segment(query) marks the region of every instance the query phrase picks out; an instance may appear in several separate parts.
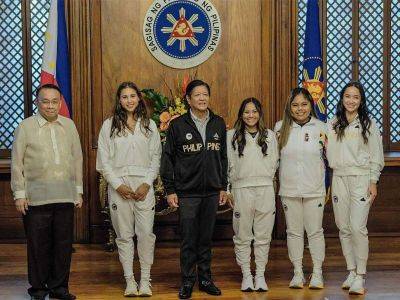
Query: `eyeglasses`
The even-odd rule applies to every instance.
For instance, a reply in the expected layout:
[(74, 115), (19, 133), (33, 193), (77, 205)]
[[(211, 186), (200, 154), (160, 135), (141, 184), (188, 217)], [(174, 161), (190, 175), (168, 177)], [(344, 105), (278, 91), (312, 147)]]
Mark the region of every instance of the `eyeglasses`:
[(39, 100), (40, 103), (46, 106), (49, 106), (50, 104), (54, 106), (58, 105), (60, 102), (60, 100)]

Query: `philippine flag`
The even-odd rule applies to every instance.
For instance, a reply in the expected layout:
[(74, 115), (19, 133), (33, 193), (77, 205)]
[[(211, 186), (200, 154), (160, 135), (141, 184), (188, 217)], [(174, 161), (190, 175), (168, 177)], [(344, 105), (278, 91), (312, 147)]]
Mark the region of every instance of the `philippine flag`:
[(45, 43), (42, 66), (40, 82), (41, 85), (52, 83), (58, 86), (62, 93), (62, 104), (60, 114), (66, 117), (71, 117), (72, 111), (71, 82), (67, 35), (64, 5), (64, 0), (52, 0), (48, 20), (47, 29), (45, 35)]

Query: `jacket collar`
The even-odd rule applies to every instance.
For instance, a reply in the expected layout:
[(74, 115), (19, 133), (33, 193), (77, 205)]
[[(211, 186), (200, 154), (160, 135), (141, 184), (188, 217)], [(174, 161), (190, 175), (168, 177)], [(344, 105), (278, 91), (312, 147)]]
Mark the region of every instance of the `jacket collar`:
[[(303, 127), (306, 126), (315, 126), (317, 121), (317, 119), (316, 118), (312, 116), (310, 120), (310, 121), (303, 125)], [(294, 121), (293, 120), (292, 127), (293, 128), (297, 128), (302, 127), (302, 126), (298, 124)]]
[(190, 118), (191, 117), (193, 121), (204, 122), (209, 119), (210, 115), (210, 110), (207, 109), (207, 114), (204, 120), (200, 119), (195, 115), (191, 109), (189, 109), (190, 114)]
[[(190, 110), (183, 115), (182, 116), (183, 119), (190, 124), (196, 128), (196, 126), (192, 118)], [(215, 119), (215, 114), (209, 109), (208, 108), (209, 114), (209, 121), (211, 121), (214, 117)]]

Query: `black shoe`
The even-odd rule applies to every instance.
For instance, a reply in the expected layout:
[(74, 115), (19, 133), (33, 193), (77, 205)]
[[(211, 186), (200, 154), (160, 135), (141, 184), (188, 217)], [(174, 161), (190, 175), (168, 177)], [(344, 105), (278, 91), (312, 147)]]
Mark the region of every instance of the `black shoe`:
[(179, 299), (187, 299), (191, 298), (193, 286), (192, 284), (182, 284), (182, 286), (180, 288), (179, 293), (178, 295)]
[(49, 297), (54, 299), (69, 300), (75, 300), (76, 298), (76, 296), (68, 292), (60, 293), (54, 292), (50, 292), (49, 295)]
[(208, 294), (212, 295), (217, 296), (221, 295), (221, 290), (211, 281), (205, 280), (203, 280), (199, 282), (199, 290), (202, 291), (206, 292)]
[(28, 293), (30, 296), (31, 300), (45, 300), (46, 297), (49, 292), (49, 291), (45, 288), (40, 289), (31, 287), (28, 289)]

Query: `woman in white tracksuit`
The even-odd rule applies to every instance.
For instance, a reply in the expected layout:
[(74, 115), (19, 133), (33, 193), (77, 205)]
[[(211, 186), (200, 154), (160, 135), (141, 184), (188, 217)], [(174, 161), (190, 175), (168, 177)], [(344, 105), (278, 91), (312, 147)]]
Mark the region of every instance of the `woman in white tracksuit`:
[[(99, 135), (96, 167), (108, 183), (108, 191), (111, 219), (117, 236), (116, 240), (120, 261), (122, 265), (126, 282), (125, 296), (151, 296), (150, 271), (154, 255), (155, 236), (153, 232), (155, 198), (153, 187), (153, 182), (158, 174), (161, 154), (161, 146), (159, 133), (156, 124), (148, 118), (144, 102), (138, 87), (133, 82), (124, 82), (118, 87), (113, 116), (104, 122)], [(136, 234), (137, 240), (137, 246), (141, 272), (141, 276), (139, 288), (135, 280), (133, 270), (134, 246), (133, 238)]]
[(313, 98), (305, 88), (294, 88), (285, 106), (283, 120), (277, 123), (274, 130), (277, 134), (279, 143), (280, 155), (279, 176), (280, 188), (279, 193), (284, 211), (287, 229), (287, 242), (289, 257), (294, 267), (294, 275), (289, 285), (292, 288), (303, 288), (305, 282), (302, 265), (304, 246), (304, 229), (307, 233), (308, 241), (313, 264), (313, 269), (309, 287), (313, 289), (322, 289), (324, 285), (322, 273), (322, 266), (325, 256), (325, 243), (322, 225), (326, 191), (325, 186), (325, 175), (324, 152), (326, 137), (326, 124), (317, 119), (313, 108)]
[[(273, 184), (273, 179), (277, 168), (278, 154), (277, 144), (275, 133), (265, 127), (261, 103), (255, 98), (248, 98), (242, 102), (234, 128), (227, 133), (227, 141), (229, 168), (229, 179), (231, 187), (231, 193), (228, 198), (233, 208), (233, 223), (236, 260), (242, 271), (243, 277), (241, 291), (267, 291), (268, 287), (265, 280), (264, 273), (267, 262), (271, 238), (275, 217), (275, 196)], [(250, 269), (251, 245), (253, 239), (256, 270), (254, 280)]]
[(380, 133), (374, 120), (369, 117), (366, 102), (365, 92), (361, 84), (357, 82), (350, 82), (341, 90), (340, 99), (337, 105), (336, 117), (329, 122), (327, 154), (329, 165), (333, 169), (332, 192), (332, 197), (335, 220), (339, 233), (343, 254), (346, 260), (349, 274), (342, 285), (342, 289), (349, 289), (349, 294), (365, 294), (365, 277), (368, 254), (368, 232), (366, 227), (370, 207), (377, 195), (377, 183), (384, 164), (382, 141)]

